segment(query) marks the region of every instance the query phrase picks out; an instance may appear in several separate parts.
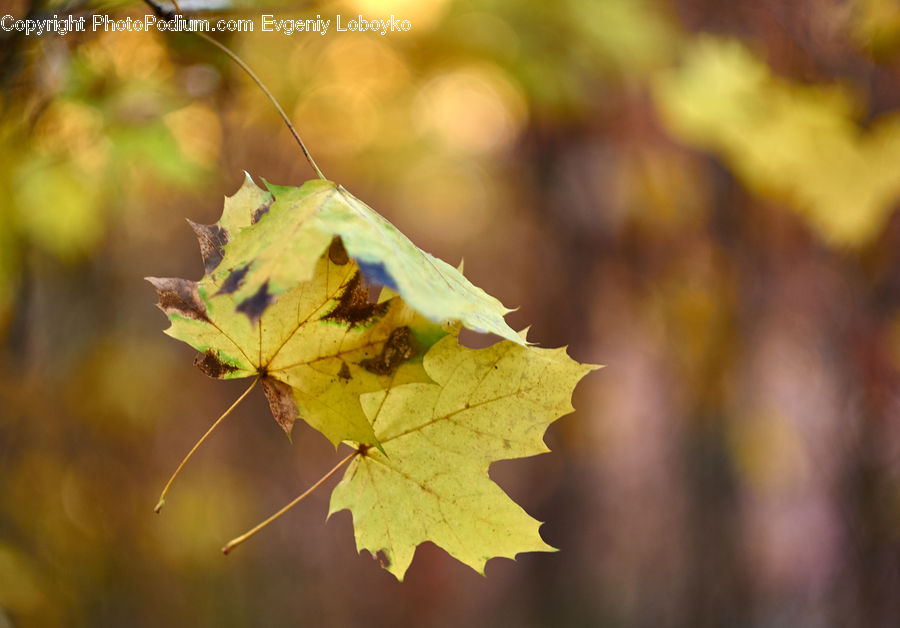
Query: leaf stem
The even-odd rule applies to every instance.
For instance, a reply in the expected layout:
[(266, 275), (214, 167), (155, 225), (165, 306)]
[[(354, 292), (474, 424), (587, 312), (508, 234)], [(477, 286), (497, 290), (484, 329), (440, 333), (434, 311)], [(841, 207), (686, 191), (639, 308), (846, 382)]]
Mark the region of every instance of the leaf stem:
[[(233, 60), (240, 68), (244, 70), (261, 90), (274, 106), (293, 137), (298, 144), (305, 158), (320, 179), (327, 180), (325, 176), (319, 168), (290, 119), (274, 96), (256, 74), (238, 55), (225, 45), (201, 31), (191, 31), (218, 48)], [(177, 0), (172, 0), (176, 15), (183, 15)], [(154, 6), (153, 0), (145, 0), (149, 5)]]
[(165, 503), (166, 496), (174, 480), (185, 465), (199, 447), (216, 428), (244, 399), (252, 390), (258, 382), (260, 378), (258, 376), (239, 398), (223, 413), (197, 442), (184, 458), (170, 478), (164, 488), (157, 504), (154, 510), (158, 514)]
[(352, 452), (342, 460), (310, 487), (296, 498), (277, 512), (247, 532), (229, 541), (222, 549), (223, 554), (227, 555), (230, 551), (251, 537), (263, 528), (278, 518), (313, 492), (333, 475), (360, 453), (359, 449)]
[(253, 71), (239, 56), (222, 43), (214, 39), (205, 33), (199, 31), (195, 33), (217, 47), (227, 55), (246, 72), (272, 103), (276, 109), (290, 132), (298, 144), (306, 159), (321, 180), (326, 180), (325, 176), (319, 168), (293, 125), (291, 121), (278, 102), (258, 76)]

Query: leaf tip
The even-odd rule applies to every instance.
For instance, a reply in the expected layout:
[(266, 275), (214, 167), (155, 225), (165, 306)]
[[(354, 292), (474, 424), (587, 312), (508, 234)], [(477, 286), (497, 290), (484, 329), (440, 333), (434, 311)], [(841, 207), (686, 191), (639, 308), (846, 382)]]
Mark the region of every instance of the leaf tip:
[(531, 328), (530, 324), (516, 333), (519, 339), (519, 344), (526, 346), (534, 346), (537, 344), (527, 340), (527, 336)]
[(159, 300), (157, 305), (166, 315), (177, 314), (189, 318), (202, 321), (208, 321), (206, 307), (198, 291), (197, 282), (178, 278), (144, 277), (156, 289)]
[(237, 191), (231, 196), (225, 195), (226, 205), (226, 212), (227, 210), (227, 204), (229, 200), (234, 200), (243, 192), (245, 195), (247, 190), (255, 190), (260, 192), (264, 191), (257, 185), (248, 171), (244, 170), (243, 173), (244, 177)]
[(298, 405), (293, 395), (292, 388), (287, 384), (270, 376), (266, 376), (261, 379), (264, 394), (269, 405), (272, 414), (278, 424), (283, 430), (292, 445), (292, 436), (293, 425), (300, 417)]

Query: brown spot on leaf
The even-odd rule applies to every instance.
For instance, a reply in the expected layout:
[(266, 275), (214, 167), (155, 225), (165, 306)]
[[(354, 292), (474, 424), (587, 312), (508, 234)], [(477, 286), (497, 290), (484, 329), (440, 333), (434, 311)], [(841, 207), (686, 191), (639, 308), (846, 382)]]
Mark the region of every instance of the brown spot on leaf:
[(249, 270), (250, 264), (248, 263), (242, 267), (232, 270), (226, 278), (216, 295), (223, 294), (232, 294), (238, 289), (243, 282), (244, 278)]
[(273, 200), (270, 199), (255, 210), (254, 211), (251, 216), (251, 224), (256, 224), (269, 210), (272, 204)]
[(174, 313), (194, 320), (209, 321), (205, 305), (199, 295), (196, 282), (179, 278), (167, 278), (145, 277), (157, 290), (159, 301), (157, 305), (168, 315)]
[(336, 307), (321, 319), (345, 323), (352, 327), (371, 322), (381, 317), (389, 307), (389, 302), (373, 303), (369, 301), (369, 291), (362, 279), (361, 273), (357, 272), (347, 283)]
[(360, 361), (360, 365), (368, 371), (377, 375), (391, 375), (405, 361), (416, 355), (418, 351), (415, 345), (415, 340), (409, 327), (403, 326), (393, 330), (383, 346), (380, 355), (373, 358), (368, 358)]
[(379, 564), (383, 569), (389, 569), (391, 565), (391, 560), (389, 555), (385, 549), (381, 549), (376, 552), (373, 557)]
[(224, 247), (229, 240), (229, 235), (226, 229), (218, 225), (207, 225), (196, 223), (188, 219), (188, 222), (197, 236), (206, 273), (210, 273), (218, 267), (224, 255)]
[(236, 311), (243, 313), (250, 319), (251, 323), (257, 323), (265, 310), (277, 300), (268, 291), (268, 282), (265, 282), (254, 295), (244, 300), (236, 307)]
[(268, 377), (263, 377), (262, 382), (263, 390), (270, 407), (272, 413), (275, 419), (289, 437), (290, 437), (293, 425), (296, 420), (300, 418), (298, 409), (290, 386), (278, 380)]
[(335, 236), (332, 240), (328, 252), (330, 261), (339, 266), (346, 265), (349, 261), (349, 257), (347, 252), (343, 245), (342, 240), (339, 236)]
[(342, 362), (341, 366), (338, 373), (338, 377), (342, 379), (347, 380), (351, 379), (351, 374), (348, 365), (344, 362)]
[(194, 365), (198, 367), (203, 373), (210, 377), (218, 379), (224, 378), (228, 374), (237, 370), (237, 368), (220, 360), (214, 352), (210, 350), (205, 353), (198, 353), (194, 360)]

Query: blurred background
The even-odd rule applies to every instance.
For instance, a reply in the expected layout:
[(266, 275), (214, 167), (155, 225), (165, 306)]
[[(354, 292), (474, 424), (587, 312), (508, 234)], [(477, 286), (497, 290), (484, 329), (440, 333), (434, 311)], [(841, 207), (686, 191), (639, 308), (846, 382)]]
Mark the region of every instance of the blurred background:
[[(456, 265), (464, 257), (467, 276), (516, 310), (508, 319), (542, 346), (568, 345), (574, 359), (609, 365), (586, 379), (574, 394), (577, 412), (555, 423), (546, 435), (553, 454), (492, 465), (491, 475), (543, 525), (543, 537), (561, 552), (491, 560), (484, 579), (430, 544), (421, 547), (403, 585), (356, 549), (347, 511), (324, 523), (330, 490), (324, 489), (226, 559), (218, 549), (316, 481), (338, 458), (324, 438), (299, 424), (289, 445), (256, 391), (196, 455), (176, 482), (161, 516), (152, 513), (160, 488), (185, 452), (247, 384), (210, 380), (192, 366), (193, 350), (161, 334), (167, 324), (145, 275), (199, 278), (203, 271), (194, 235), (184, 219), (213, 223), (246, 171), (279, 184), (299, 184), (313, 175), (271, 105), (236, 65), (205, 41), (188, 33), (130, 32), (34, 36), (0, 33), (0, 626), (804, 626), (900, 626), (900, 161), (900, 6), (893, 0), (590, 0), (356, 0), (300, 3), (185, 0), (201, 17), (253, 18), (254, 33), (216, 34), (251, 65), (289, 112), (324, 172), (389, 218), (423, 248)], [(282, 17), (397, 17), (413, 24), (409, 33), (260, 33), (262, 9)], [(0, 14), (141, 16), (149, 11), (139, 0), (0, 0)]]

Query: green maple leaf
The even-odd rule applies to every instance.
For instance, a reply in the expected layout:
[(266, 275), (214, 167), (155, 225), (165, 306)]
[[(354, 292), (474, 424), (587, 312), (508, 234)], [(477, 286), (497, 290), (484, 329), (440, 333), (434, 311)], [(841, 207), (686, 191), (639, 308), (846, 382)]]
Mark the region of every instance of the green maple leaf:
[(312, 277), (295, 285), (276, 299), (268, 295), (239, 303), (234, 285), (228, 284), (230, 274), (215, 273), (223, 263), (224, 250), (233, 235), (249, 228), (271, 202), (271, 196), (255, 187), (249, 180), (225, 205), (222, 218), (216, 225), (192, 225), (200, 241), (206, 274), (199, 282), (175, 278), (147, 278), (158, 291), (159, 304), (172, 323), (165, 333), (200, 350), (196, 364), (209, 376), (226, 379), (259, 376), (275, 418), (289, 436), (295, 419), (302, 418), (336, 445), (345, 439), (378, 443), (358, 400), (360, 394), (408, 382), (429, 381), (422, 367), (422, 354), (444, 331), (420, 316), (396, 296), (372, 303), (368, 298), (369, 291), (356, 263), (349, 259), (337, 240), (316, 260)]
[(316, 262), (335, 237), (340, 237), (348, 254), (371, 280), (394, 290), (414, 309), (431, 321), (454, 320), (475, 331), (492, 333), (517, 343), (525, 342), (504, 321), (504, 315), (510, 311), (501, 302), (469, 282), (459, 270), (421, 250), (389, 222), (337, 184), (326, 180), (311, 180), (299, 187), (268, 186), (268, 193), (256, 187), (248, 177), (240, 193), (259, 202), (251, 224), (241, 224), (221, 253), (225, 257), (210, 278), (217, 285), (233, 284), (236, 303), (249, 315), (257, 315), (266, 305), (270, 297), (290, 289), (299, 282), (309, 280), (316, 271)]
[(481, 574), (488, 558), (500, 556), (513, 558), (518, 552), (554, 550), (538, 534), (540, 523), (530, 517), (487, 476), (492, 461), (536, 455), (548, 451), (542, 437), (548, 425), (559, 417), (572, 411), (571, 393), (578, 381), (597, 366), (579, 364), (567, 356), (565, 349), (539, 349), (505, 341), (478, 351), (459, 346), (456, 336), (447, 336), (434, 345), (425, 356), (424, 368), (435, 383), (414, 383), (362, 395), (361, 401), (383, 450), (370, 449), (363, 445), (332, 494), (330, 514), (345, 508), (352, 512), (358, 550), (366, 549), (380, 558), (383, 566), (401, 580), (412, 560), (417, 545), (430, 540)]

